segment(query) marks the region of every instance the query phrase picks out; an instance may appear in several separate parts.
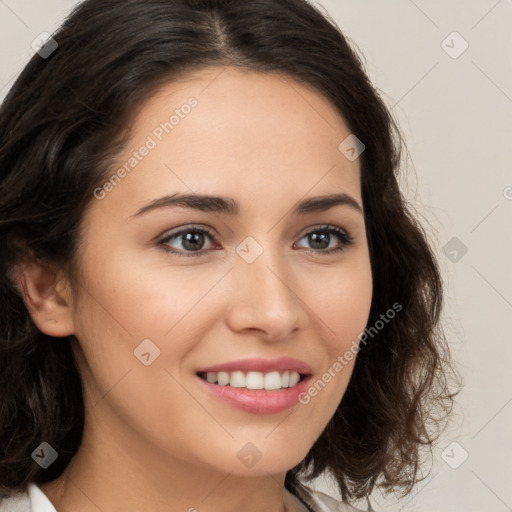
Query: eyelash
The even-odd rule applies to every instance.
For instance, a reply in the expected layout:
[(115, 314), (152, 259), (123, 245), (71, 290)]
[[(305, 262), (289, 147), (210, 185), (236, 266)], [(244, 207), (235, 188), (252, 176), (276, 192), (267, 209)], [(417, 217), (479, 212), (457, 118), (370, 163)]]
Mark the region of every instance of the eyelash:
[[(341, 246), (327, 250), (306, 249), (307, 251), (315, 254), (328, 255), (335, 253), (344, 251), (354, 245), (354, 241), (353, 237), (343, 230), (334, 226), (326, 225), (324, 226), (316, 227), (303, 235), (300, 240), (313, 233), (324, 232), (337, 235), (341, 241)], [(201, 233), (207, 235), (215, 242), (215, 236), (211, 231), (205, 228), (189, 227), (180, 231), (167, 236), (158, 242), (158, 245), (161, 246), (164, 251), (181, 256), (188, 257), (201, 256), (209, 250), (193, 251), (178, 251), (170, 248), (166, 245), (169, 241), (186, 233)]]

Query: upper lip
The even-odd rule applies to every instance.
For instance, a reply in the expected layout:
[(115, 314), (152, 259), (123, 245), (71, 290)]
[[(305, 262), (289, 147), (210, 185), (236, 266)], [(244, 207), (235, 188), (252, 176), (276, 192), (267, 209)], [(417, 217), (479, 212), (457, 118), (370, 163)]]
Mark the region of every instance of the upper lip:
[(312, 369), (308, 364), (302, 361), (288, 357), (274, 358), (276, 359), (252, 358), (242, 359), (223, 363), (199, 369), (196, 373), (209, 372), (219, 372), (224, 371), (228, 372), (235, 371), (243, 371), (241, 372), (256, 371), (262, 373), (276, 371), (284, 371), (288, 370), (295, 371), (301, 374), (312, 374)]

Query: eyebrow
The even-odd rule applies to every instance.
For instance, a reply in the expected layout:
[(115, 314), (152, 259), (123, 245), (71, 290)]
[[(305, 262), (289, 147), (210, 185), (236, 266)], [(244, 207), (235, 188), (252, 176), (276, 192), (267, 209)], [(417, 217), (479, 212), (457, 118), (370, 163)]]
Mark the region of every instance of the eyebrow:
[[(164, 196), (152, 201), (138, 210), (132, 217), (137, 217), (158, 209), (176, 206), (214, 213), (232, 215), (238, 215), (240, 211), (240, 206), (234, 199), (219, 196), (175, 193), (177, 194)], [(296, 216), (316, 212), (326, 211), (336, 206), (347, 206), (363, 215), (363, 210), (359, 203), (350, 195), (342, 193), (320, 196), (305, 199), (295, 205), (292, 213)]]

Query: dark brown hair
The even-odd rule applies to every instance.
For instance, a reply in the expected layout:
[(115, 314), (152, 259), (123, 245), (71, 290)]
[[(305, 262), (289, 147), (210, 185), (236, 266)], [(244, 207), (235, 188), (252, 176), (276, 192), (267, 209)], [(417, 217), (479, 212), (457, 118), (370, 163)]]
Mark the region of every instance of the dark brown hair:
[[(234, 66), (264, 73), (276, 72), (317, 88), (341, 114), (352, 132), (366, 145), (360, 157), (362, 192), (373, 277), (373, 295), (368, 325), (373, 326), (394, 302), (403, 306), (401, 312), (359, 352), (348, 388), (333, 418), (300, 465), (288, 471), (284, 485), (293, 492), (301, 492), (303, 481), (329, 471), (334, 475), (344, 499), (365, 497), (378, 485), (389, 490), (410, 491), (418, 477), (422, 448), (431, 446), (439, 426), (451, 408), (453, 397), (449, 386), (452, 367), (440, 320), (443, 299), (440, 272), (426, 233), (402, 197), (397, 181), (401, 161), (402, 137), (386, 106), (364, 72), (364, 65), (332, 19), (305, 0), (106, 0), (84, 0), (53, 36), (59, 47), (49, 56), (34, 55), (0, 106), (0, 494), (6, 496), (25, 488), (28, 482), (42, 483), (59, 477), (79, 447), (83, 429), (84, 409), (81, 382), (69, 342), (44, 335), (37, 329), (11, 276), (15, 263), (30, 257), (69, 268), (80, 240), (79, 228), (95, 188), (103, 183), (114, 158), (129, 138), (129, 119), (156, 87), (190, 71), (209, 66)], [(51, 444), (60, 456), (48, 469), (41, 469), (30, 455), (43, 440)]]

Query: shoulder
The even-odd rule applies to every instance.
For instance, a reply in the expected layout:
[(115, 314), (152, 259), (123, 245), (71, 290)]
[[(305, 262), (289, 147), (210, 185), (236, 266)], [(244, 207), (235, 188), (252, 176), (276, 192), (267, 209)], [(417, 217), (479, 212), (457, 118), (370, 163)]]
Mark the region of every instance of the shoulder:
[(357, 509), (346, 503), (343, 503), (320, 491), (311, 491), (311, 497), (313, 504), (317, 506), (319, 512), (328, 512), (363, 512), (359, 509)]
[(27, 492), (21, 492), (16, 494), (9, 497), (4, 498), (0, 500), (0, 512), (31, 512), (31, 505), (29, 496)]
[(35, 483), (29, 483), (26, 492), (20, 492), (9, 497), (0, 500), (0, 512), (57, 512), (56, 510), (50, 501), (40, 488)]
[(341, 502), (326, 494), (320, 491), (317, 491), (307, 487), (307, 493), (300, 490), (298, 490), (298, 496), (304, 504), (305, 503), (312, 512), (364, 512), (358, 509), (357, 509), (346, 503)]

